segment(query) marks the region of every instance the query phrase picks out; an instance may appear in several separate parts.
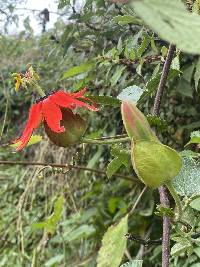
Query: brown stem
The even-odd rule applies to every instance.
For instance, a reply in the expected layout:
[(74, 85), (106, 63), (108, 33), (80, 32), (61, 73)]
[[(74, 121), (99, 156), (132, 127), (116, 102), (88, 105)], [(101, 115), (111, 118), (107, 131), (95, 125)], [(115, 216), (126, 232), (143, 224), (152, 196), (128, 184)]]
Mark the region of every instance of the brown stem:
[[(9, 165), (18, 165), (29, 166), (27, 165), (34, 166), (49, 166), (57, 168), (64, 168), (81, 170), (86, 171), (94, 172), (99, 174), (107, 176), (106, 175), (106, 171), (102, 171), (97, 169), (88, 168), (83, 166), (68, 164), (64, 164), (48, 163), (38, 162), (14, 161), (0, 161), (0, 164)], [(120, 177), (119, 178), (131, 181), (139, 184), (142, 185), (142, 184), (139, 179), (135, 177), (127, 176), (120, 174), (116, 173), (112, 176)]]
[[(167, 56), (164, 65), (159, 85), (157, 91), (154, 103), (153, 114), (159, 117), (160, 111), (161, 102), (164, 91), (172, 60), (175, 49), (174, 45), (170, 44)], [(169, 217), (164, 216), (163, 219), (163, 227), (162, 248), (162, 267), (169, 267), (170, 247), (170, 222)], [(159, 189), (160, 199), (161, 204), (166, 207), (170, 207), (170, 204), (166, 188), (162, 185)]]

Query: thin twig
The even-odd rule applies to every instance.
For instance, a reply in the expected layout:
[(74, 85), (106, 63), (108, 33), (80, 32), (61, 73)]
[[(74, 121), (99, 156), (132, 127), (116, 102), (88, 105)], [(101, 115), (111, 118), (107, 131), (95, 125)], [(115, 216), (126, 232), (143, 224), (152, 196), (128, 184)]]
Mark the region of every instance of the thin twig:
[[(174, 45), (170, 44), (167, 56), (164, 65), (159, 85), (157, 91), (154, 103), (153, 114), (159, 117), (160, 111), (161, 102), (164, 91), (172, 60), (175, 49)], [(162, 267), (169, 267), (170, 247), (170, 221), (169, 217), (164, 216), (163, 219), (163, 228), (162, 249)], [(159, 189), (160, 199), (161, 204), (166, 207), (170, 207), (170, 204), (166, 188), (162, 185)]]
[(147, 188), (147, 186), (145, 186), (139, 195), (132, 208), (129, 213), (130, 216), (132, 213), (133, 213), (141, 199)]
[[(18, 165), (29, 166), (27, 165), (34, 166), (49, 166), (57, 168), (64, 168), (81, 170), (86, 171), (94, 172), (102, 175), (106, 175), (106, 171), (102, 171), (97, 169), (88, 168), (83, 166), (67, 164), (63, 164), (49, 163), (38, 162), (14, 161), (0, 161), (0, 164), (9, 165)], [(142, 184), (138, 178), (124, 175), (116, 173), (112, 176), (120, 177), (119, 178), (131, 181), (139, 184), (142, 185)]]
[(143, 239), (139, 237), (129, 233), (128, 233), (124, 235), (126, 236), (125, 237), (129, 240), (137, 242), (145, 246), (147, 246), (157, 244), (162, 244), (162, 238), (154, 240), (148, 239), (150, 238), (146, 239)]

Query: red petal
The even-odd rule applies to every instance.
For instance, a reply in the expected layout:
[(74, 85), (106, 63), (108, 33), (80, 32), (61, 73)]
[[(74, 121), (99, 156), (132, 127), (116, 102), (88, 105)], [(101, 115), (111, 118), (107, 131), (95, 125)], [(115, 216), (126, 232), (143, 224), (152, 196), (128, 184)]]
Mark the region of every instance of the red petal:
[(42, 114), (41, 110), (42, 106), (40, 101), (39, 103), (33, 104), (31, 108), (30, 107), (29, 115), (25, 128), (22, 134), (23, 135), (24, 135), (31, 130), (33, 130), (37, 128), (41, 122), (42, 120)]
[(28, 132), (30, 133), (26, 133), (26, 135), (24, 135), (16, 141), (21, 143), (19, 145), (16, 149), (16, 151), (20, 151), (21, 150), (26, 146), (30, 139), (32, 134), (32, 131)]
[(33, 104), (31, 108), (30, 107), (29, 115), (25, 128), (22, 133), (21, 137), (14, 141), (12, 142), (14, 143), (21, 142), (21, 145), (17, 148), (17, 152), (18, 151), (25, 147), (29, 140), (32, 134), (33, 130), (37, 128), (41, 122), (42, 121), (41, 104), (42, 103), (35, 103), (37, 104)]
[(74, 102), (72, 103), (76, 105), (76, 107), (85, 107), (93, 111), (97, 111), (100, 110), (93, 105), (90, 105), (86, 103), (76, 99), (71, 100)]
[(73, 109), (77, 107), (85, 107), (91, 110), (95, 111), (99, 110), (93, 105), (88, 105), (88, 104), (76, 99), (74, 96), (81, 98), (87, 100), (83, 95), (86, 90), (86, 88), (85, 88), (80, 91), (79, 92), (70, 94), (65, 92), (61, 90), (58, 91), (54, 94), (49, 97), (53, 102), (60, 106), (68, 108)]
[(64, 132), (65, 130), (64, 126), (60, 126), (60, 122), (62, 119), (62, 113), (58, 105), (57, 105), (52, 101), (50, 97), (49, 97), (43, 101), (42, 104), (42, 110), (44, 118), (48, 125), (51, 129), (53, 131), (59, 133)]
[(71, 108), (72, 99), (70, 95), (71, 94), (68, 94), (61, 90), (58, 91), (50, 96), (49, 96), (48, 100), (49, 99), (56, 104), (63, 107), (70, 108)]

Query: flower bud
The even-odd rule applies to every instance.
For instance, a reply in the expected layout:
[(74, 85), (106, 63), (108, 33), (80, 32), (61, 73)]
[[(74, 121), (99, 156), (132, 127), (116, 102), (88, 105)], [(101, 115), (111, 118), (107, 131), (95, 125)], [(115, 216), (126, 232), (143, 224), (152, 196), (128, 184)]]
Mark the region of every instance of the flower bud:
[(140, 140), (158, 141), (157, 137), (155, 135), (151, 129), (149, 124), (146, 118), (143, 114), (136, 106), (133, 102), (122, 102), (121, 109), (122, 117), (125, 128), (129, 137), (135, 141)]
[(65, 131), (61, 133), (57, 133), (52, 131), (49, 127), (45, 121), (44, 123), (45, 131), (50, 140), (56, 145), (60, 147), (66, 147), (70, 146), (79, 142), (86, 130), (86, 123), (78, 114), (74, 114), (71, 110), (67, 109), (62, 109), (62, 117), (61, 126), (65, 126)]

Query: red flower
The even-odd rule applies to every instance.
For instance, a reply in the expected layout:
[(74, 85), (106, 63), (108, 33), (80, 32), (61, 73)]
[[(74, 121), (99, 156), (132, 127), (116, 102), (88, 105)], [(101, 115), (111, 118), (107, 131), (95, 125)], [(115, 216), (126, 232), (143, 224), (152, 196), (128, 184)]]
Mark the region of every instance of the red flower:
[(90, 105), (80, 100), (87, 100), (91, 102), (91, 100), (83, 96), (86, 91), (86, 87), (80, 91), (76, 93), (67, 93), (62, 90), (59, 90), (50, 94), (50, 95), (44, 97), (37, 100), (35, 104), (33, 104), (29, 112), (29, 116), (25, 127), (20, 138), (14, 141), (14, 143), (20, 143), (16, 150), (18, 151), (23, 149), (29, 141), (34, 130), (39, 127), (40, 123), (44, 120), (52, 131), (57, 133), (61, 133), (65, 131), (65, 127), (60, 125), (62, 119), (62, 115), (61, 108), (66, 108), (73, 109), (79, 107), (84, 107), (94, 111), (98, 110), (94, 105)]

